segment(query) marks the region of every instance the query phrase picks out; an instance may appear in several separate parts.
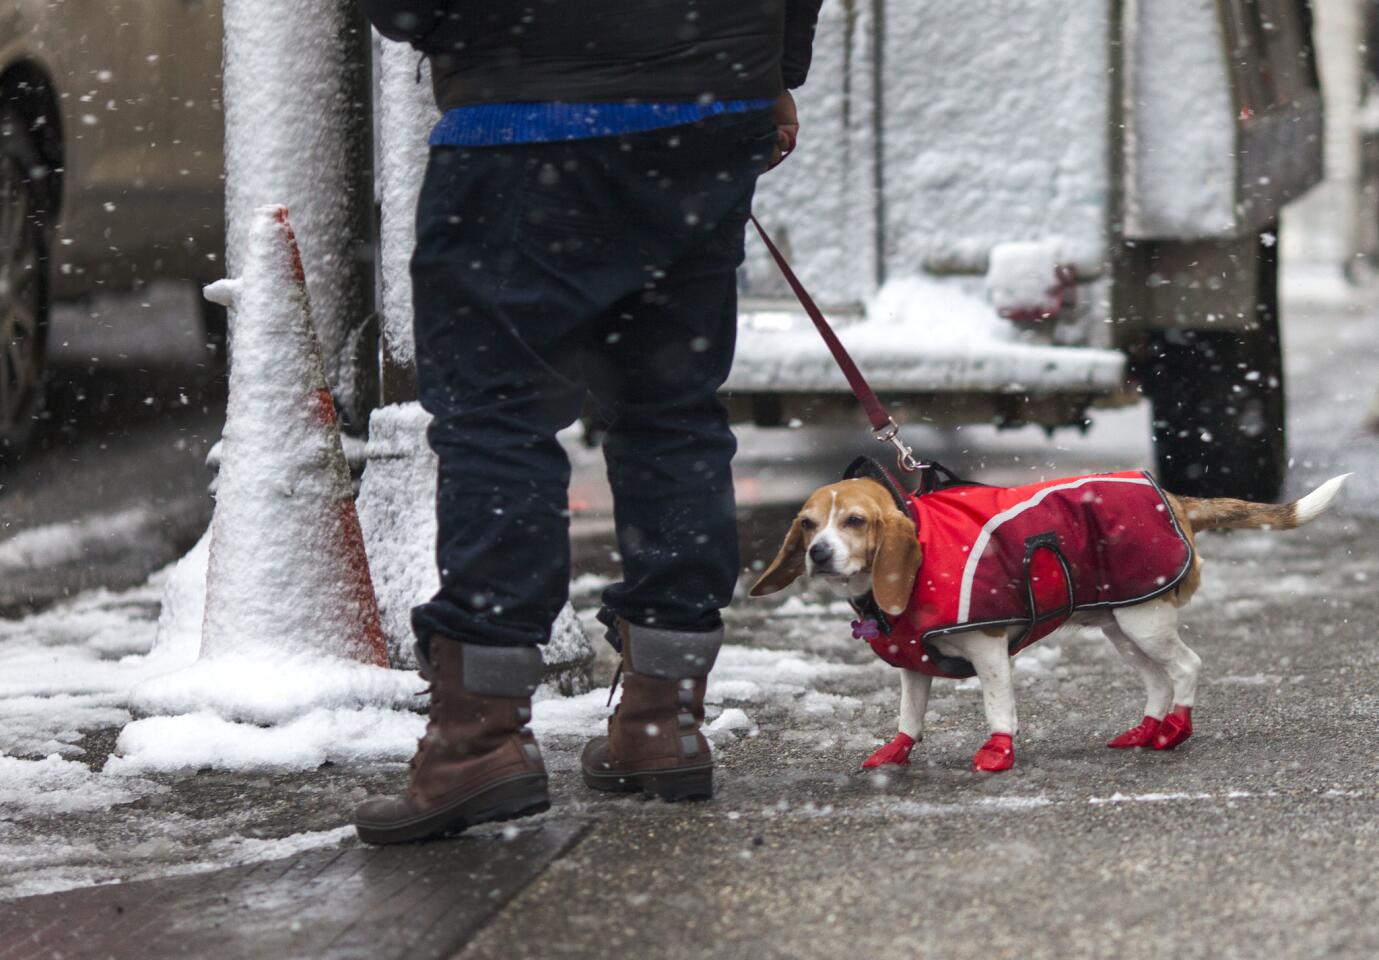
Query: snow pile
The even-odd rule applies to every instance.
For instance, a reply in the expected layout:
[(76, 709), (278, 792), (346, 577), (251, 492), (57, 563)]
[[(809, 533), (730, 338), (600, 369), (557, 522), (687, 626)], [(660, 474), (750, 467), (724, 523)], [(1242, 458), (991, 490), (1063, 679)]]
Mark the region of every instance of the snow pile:
[(424, 684), (415, 673), (285, 651), (267, 661), (258, 652), (223, 654), (200, 660), (188, 668), (141, 682), (128, 696), (131, 710), (144, 715), (210, 713), (225, 719), (254, 724), (280, 724), (319, 709), (410, 708)]
[(609, 705), (607, 689), (597, 689), (574, 697), (558, 697), (540, 690), (533, 703), (533, 718), (529, 725), (537, 739), (549, 737), (569, 737), (582, 738), (603, 734), (612, 709), (620, 700), (621, 686)]
[[(159, 787), (130, 778), (157, 771), (313, 769), (323, 763), (402, 762), (411, 756), (424, 726), (425, 682), (414, 672), (284, 652), (268, 663), (253, 655), (225, 654), (199, 661), (208, 538), (204, 539), (179, 562), (153, 575), (145, 585), (125, 592), (94, 591), (20, 621), (0, 620), (0, 808), (34, 809), (66, 804), (90, 809), (133, 800)], [(547, 682), (538, 693), (536, 729), (560, 733), (598, 733), (608, 712), (604, 690), (573, 698), (560, 697), (559, 682)], [(102, 776), (71, 760), (84, 756), (83, 739), (87, 731), (124, 727), (103, 773), (122, 777), (124, 786), (101, 790)], [(175, 716), (131, 716), (170, 713)]]
[[(392, 671), (395, 685), (376, 685), (372, 691), (351, 689), (328, 690), (318, 682), (322, 706), (291, 718), (279, 706), (278, 680), (266, 678), (261, 700), (253, 704), (240, 696), (231, 703), (217, 702), (209, 683), (201, 692), (210, 708), (194, 713), (195, 697), (185, 690), (185, 680), (178, 676), (178, 689), (185, 697), (186, 715), (138, 719), (125, 727), (104, 772), (124, 776), (210, 767), (233, 770), (312, 769), (327, 761), (346, 763), (402, 762), (410, 757), (425, 727), (425, 717), (401, 708), (424, 706), (423, 683), (415, 675)], [(816, 683), (871, 669), (828, 661), (805, 654), (726, 645), (722, 649), (706, 690), (711, 720), (705, 732), (718, 744), (730, 742), (739, 735), (750, 735), (756, 725), (741, 707), (723, 707), (724, 702), (791, 705), (811, 716), (850, 715), (860, 704), (855, 699), (816, 691)], [(602, 734), (611, 710), (606, 689), (563, 697), (546, 685), (534, 699), (531, 728), (538, 738), (582, 738)], [(232, 712), (272, 727), (228, 721), (217, 713)], [(219, 659), (214, 665), (232, 670), (237, 666)], [(395, 709), (362, 705), (391, 703)], [(290, 665), (287, 676), (302, 679)]]
[[(410, 615), (412, 607), (431, 598), (440, 586), (435, 560), (437, 459), (426, 441), (426, 430), (432, 418), (417, 402), (381, 407), (371, 415), (367, 461), (358, 501), (360, 521), (379, 604), (382, 625), (393, 664), (415, 666)], [(590, 669), (596, 652), (568, 602), (553, 625), (551, 640), (542, 649), (546, 667), (546, 683), (568, 695), (585, 692), (590, 686)]]
[(720, 703), (725, 699), (740, 700), (756, 700), (766, 696), (803, 694), (818, 682), (850, 676), (869, 667), (860, 667), (826, 660), (797, 651), (774, 650), (729, 644), (723, 646), (709, 679), (706, 696), (707, 702)]
[(431, 417), (417, 402), (380, 407), (371, 415), (365, 468), (358, 500), (358, 510), (378, 602), (382, 625), (392, 663), (414, 665), (410, 613), (413, 606), (430, 598), (440, 586), (435, 562), (437, 458), (424, 439)]
[[(0, 754), (78, 758), (86, 752), (80, 744), (87, 730), (117, 727), (129, 720), (128, 691), (143, 680), (191, 662), (185, 654), (149, 657), (156, 630), (157, 600), (166, 572), (156, 573), (146, 585), (125, 592), (93, 591), (21, 621), (0, 620)], [(15, 782), (0, 775), (0, 783)]]
[(173, 565), (162, 592), (157, 629), (151, 656), (186, 665), (195, 662), (200, 653), (205, 610), (206, 587), (211, 531), (209, 527), (191, 551)]
[(1058, 669), (1063, 659), (1062, 647), (1051, 644), (1046, 640), (1025, 648), (1013, 659), (1013, 668), (1017, 676), (1024, 675), (1040, 676)]
[(759, 729), (741, 708), (727, 708), (705, 727), (704, 734), (716, 745), (733, 742), (739, 734), (751, 736)]
[[(198, 662), (206, 538), (176, 565), (154, 574), (146, 585), (124, 592), (94, 591), (21, 621), (0, 620), (0, 754), (79, 758), (84, 731), (125, 727), (111, 769), (121, 771), (215, 767), (223, 759), (237, 768), (296, 766), (314, 767), (325, 759), (405, 758), (414, 746), (423, 681), (414, 673), (325, 658), (283, 655), (268, 663), (253, 656), (228, 655)], [(39, 791), (40, 775), (74, 777), (81, 766), (60, 767), (50, 760), (46, 769), (10, 766), (0, 770), (0, 784), (16, 785), (24, 769), (23, 792)], [(187, 715), (133, 720), (130, 714), (169, 712)], [(264, 723), (285, 724), (280, 730), (264, 730)], [(225, 745), (236, 736), (242, 740), (238, 749)]]
[[(106, 763), (104, 773), (126, 776), (152, 771), (179, 771), (213, 767), (217, 769), (313, 769), (328, 761), (340, 763), (372, 763), (405, 759), (413, 753), (426, 721), (419, 714), (376, 708), (338, 709), (319, 708), (279, 726), (265, 727), (228, 722), (211, 713), (147, 718), (128, 725), (120, 734), (115, 753)], [(414, 703), (421, 704), (422, 682), (413, 682)]]
[(127, 694), (126, 701), (137, 714), (212, 714), (225, 719), (256, 723), (281, 723), (312, 711), (383, 708), (408, 709), (416, 703), (415, 694), (422, 685), (414, 674), (312, 653), (290, 643), (267, 651), (252, 642), (242, 651), (225, 652), (200, 661), (209, 550), (209, 533), (166, 575), (156, 636), (143, 672), (157, 674), (136, 684)]

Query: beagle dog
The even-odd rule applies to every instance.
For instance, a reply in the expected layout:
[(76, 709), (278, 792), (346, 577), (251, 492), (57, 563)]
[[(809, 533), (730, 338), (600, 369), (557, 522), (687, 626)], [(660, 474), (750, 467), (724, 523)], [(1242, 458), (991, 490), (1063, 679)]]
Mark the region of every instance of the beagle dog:
[[(780, 550), (750, 591), (755, 598), (781, 591), (802, 575), (822, 579), (855, 601), (870, 596), (886, 615), (900, 616), (912, 602), (917, 577), (925, 560), (913, 519), (898, 507), (894, 495), (874, 479), (856, 478), (826, 485), (810, 496), (792, 523)], [(1201, 661), (1178, 635), (1178, 612), (1199, 587), (1202, 562), (1194, 547), (1186, 572), (1172, 589), (1147, 600), (1109, 608), (1074, 612), (1070, 622), (1097, 626), (1139, 676), (1147, 693), (1142, 723), (1111, 740), (1108, 747), (1171, 749), (1191, 736), (1191, 718)], [(968, 660), (978, 676), (991, 737), (973, 758), (973, 769), (990, 773), (1011, 768), (1014, 761), (1013, 741), (1018, 728), (1009, 649), (1024, 626), (964, 630), (939, 636), (931, 641), (940, 654)], [(1311, 521), (1330, 505), (1349, 474), (1328, 481), (1298, 501), (1282, 506), (1227, 499), (1198, 499), (1162, 493), (1188, 546), (1194, 546), (1194, 533), (1211, 528), (1291, 529)], [(864, 768), (908, 763), (911, 749), (922, 737), (932, 675), (902, 668), (898, 736), (862, 763)]]

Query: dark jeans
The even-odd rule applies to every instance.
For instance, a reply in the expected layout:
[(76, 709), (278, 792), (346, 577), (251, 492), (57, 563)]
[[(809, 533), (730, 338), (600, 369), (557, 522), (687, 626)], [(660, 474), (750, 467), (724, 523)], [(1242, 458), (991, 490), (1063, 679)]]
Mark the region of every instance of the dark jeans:
[(428, 439), (439, 458), (437, 555), (442, 587), (432, 601), (414, 609), (412, 625), (421, 639), (436, 635), (493, 645), (542, 644), (569, 591), (569, 464), (555, 434), (576, 420), (588, 393), (597, 402), (608, 425), (605, 452), (624, 578), (604, 592), (604, 611), (641, 624), (696, 631), (716, 629), (735, 585), (738, 556), (730, 462), (737, 446), (716, 393), (731, 368), (737, 320), (735, 278), (756, 179), (768, 161), (775, 133), (768, 113), (761, 111), (634, 135), (561, 143), (475, 148), (433, 147), (418, 209), (416, 250), (412, 261), (419, 396), (434, 419)]

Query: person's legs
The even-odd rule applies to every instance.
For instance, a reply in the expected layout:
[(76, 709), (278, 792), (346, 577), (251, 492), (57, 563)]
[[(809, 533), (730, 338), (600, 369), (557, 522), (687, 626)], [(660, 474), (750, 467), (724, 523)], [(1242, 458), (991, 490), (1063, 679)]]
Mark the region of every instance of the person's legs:
[(419, 396), (433, 420), (429, 438), (439, 460), (437, 504), (439, 592), (414, 612), (419, 661), (431, 687), (430, 718), (402, 796), (368, 801), (354, 818), (362, 840), (377, 843), (404, 842), (461, 830), (470, 825), (537, 812), (549, 805), (545, 767), (527, 725), (543, 665), (536, 645), (545, 641), (568, 591), (567, 463), (555, 433), (576, 418), (585, 391), (577, 378), (581, 346), (607, 307), (639, 284), (632, 251), (600, 261), (587, 255), (594, 246), (615, 250), (621, 236), (616, 195), (600, 172), (608, 143), (433, 151), (418, 209), (417, 247), (412, 261)]
[(642, 170), (654, 168), (655, 186), (643, 186), (643, 209), (651, 209), (661, 222), (654, 227), (676, 240), (662, 260), (648, 242), (646, 279), (642, 289), (620, 301), (602, 322), (598, 352), (585, 362), (588, 383), (607, 421), (605, 453), (624, 577), (604, 592), (604, 617), (666, 629), (707, 632), (721, 626), (719, 611), (730, 601), (738, 572), (738, 547), (731, 465), (737, 444), (717, 392), (731, 369), (737, 326), (736, 270), (743, 258), (743, 239), (755, 183), (768, 157), (775, 130), (768, 121), (744, 116), (730, 126), (698, 125), (677, 130), (678, 147), (651, 153), (638, 164), (642, 182), (653, 178)]
[[(653, 288), (627, 301), (604, 333), (609, 343), (603, 358), (609, 375), (595, 388), (609, 418), (604, 451), (614, 502), (616, 528), (624, 578), (604, 591), (604, 612), (644, 625), (695, 631), (717, 629), (720, 611), (732, 598), (739, 562), (731, 461), (737, 445), (717, 393), (731, 366), (737, 322), (734, 259), (698, 251), (686, 261), (671, 267)], [(743, 229), (737, 217), (724, 229)]]
[(635, 208), (645, 217), (646, 283), (609, 312), (600, 331), (601, 348), (586, 364), (587, 379), (609, 423), (605, 448), (624, 578), (605, 592), (601, 616), (622, 656), (623, 698), (609, 726), (609, 735), (592, 740), (581, 759), (585, 783), (597, 790), (652, 792), (666, 799), (703, 798), (712, 794), (712, 757), (701, 729), (706, 681), (722, 640), (720, 611), (731, 598), (738, 571), (738, 546), (730, 462), (737, 446), (717, 394), (731, 367), (737, 320), (735, 271), (742, 259), (744, 229), (756, 180), (769, 158), (775, 130), (767, 118), (747, 116), (728, 124), (680, 128), (673, 144), (663, 141), (629, 153)]
[(758, 112), (624, 137), (500, 148), (434, 150), (419, 205), (417, 244), (412, 266), (419, 396), (434, 419), (429, 438), (439, 460), (437, 553), (442, 588), (413, 614), (418, 637), (445, 636), (493, 646), (543, 643), (568, 589), (568, 463), (555, 434), (577, 418), (588, 382), (610, 420), (607, 454), (626, 577), (605, 596), (607, 610), (636, 622), (696, 630), (714, 629), (734, 587), (737, 560), (730, 463), (736, 445), (715, 392), (730, 371), (736, 324), (735, 270), (742, 258), (743, 231), (756, 178), (764, 167), (775, 133), (768, 115)]
[(530, 184), (558, 154), (555, 146), (434, 150), (419, 204), (417, 243), (412, 265), (419, 400), (433, 418), (428, 438), (439, 460), (437, 496), (439, 592), (413, 612), (414, 631), (423, 645), (435, 636), (493, 645), (542, 644), (564, 600), (568, 583), (568, 462), (555, 434), (578, 416), (584, 392), (574, 362), (580, 337), (599, 311), (574, 283), (546, 283), (539, 265), (529, 259)]

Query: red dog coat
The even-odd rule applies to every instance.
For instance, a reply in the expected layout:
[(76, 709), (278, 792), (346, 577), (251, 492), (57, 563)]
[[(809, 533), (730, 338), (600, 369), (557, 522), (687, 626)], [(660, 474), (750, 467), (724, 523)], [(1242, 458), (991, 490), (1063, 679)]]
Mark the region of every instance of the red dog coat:
[(1011, 643), (1011, 655), (1053, 631), (1077, 610), (1122, 606), (1141, 602), (1173, 589), (1192, 567), (1193, 551), (1161, 489), (1146, 472), (1126, 472), (1055, 480), (1013, 488), (962, 485), (906, 498), (923, 548), (922, 564), (909, 605), (899, 616), (872, 623), (858, 624), (876, 653), (890, 664), (936, 676), (963, 678), (975, 673), (967, 659), (943, 655), (929, 643), (935, 637), (982, 627), (1025, 626)]

